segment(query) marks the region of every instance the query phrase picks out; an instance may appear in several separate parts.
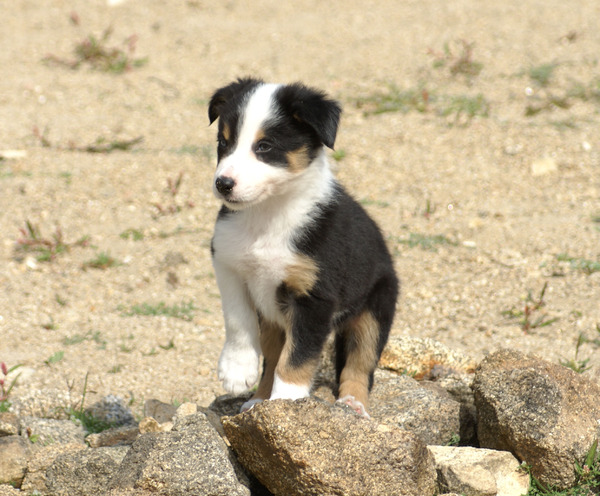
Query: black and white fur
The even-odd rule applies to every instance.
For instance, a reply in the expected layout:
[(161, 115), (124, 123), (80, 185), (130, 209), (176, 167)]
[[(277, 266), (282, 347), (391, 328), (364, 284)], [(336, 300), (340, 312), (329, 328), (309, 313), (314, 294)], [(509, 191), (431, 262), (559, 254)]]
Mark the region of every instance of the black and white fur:
[(263, 372), (256, 394), (243, 406), (243, 410), (264, 399), (296, 399), (308, 396), (312, 379), (325, 343), (331, 332), (335, 332), (336, 366), (340, 399), (364, 415), (375, 367), (387, 339), (393, 319), (398, 291), (398, 283), (391, 258), (377, 225), (333, 177), (325, 150), (334, 146), (341, 109), (337, 102), (327, 98), (323, 93), (300, 84), (285, 85), (267, 84), (255, 79), (240, 79), (214, 92), (209, 105), (210, 123), (218, 119), (218, 163), (213, 182), (214, 194), (224, 202), (217, 219), (211, 247), (214, 267), (221, 295), (226, 329), (226, 341), (219, 360), (218, 374), (226, 390), (238, 394), (252, 387), (258, 379), (260, 354), (264, 357)]

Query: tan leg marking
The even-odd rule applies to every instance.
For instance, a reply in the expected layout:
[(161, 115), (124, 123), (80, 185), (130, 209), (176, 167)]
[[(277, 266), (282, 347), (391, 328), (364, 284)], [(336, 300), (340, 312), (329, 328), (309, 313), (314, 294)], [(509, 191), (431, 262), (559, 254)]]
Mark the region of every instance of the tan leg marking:
[(377, 347), (379, 336), (379, 324), (370, 312), (366, 311), (347, 323), (341, 331), (345, 334), (348, 353), (345, 365), (340, 375), (339, 397), (353, 396), (366, 407), (368, 406), (368, 393), (369, 377), (377, 362)]
[(260, 338), (261, 348), (263, 354), (265, 367), (263, 374), (256, 392), (251, 399), (268, 399), (271, 395), (275, 369), (279, 361), (281, 353), (285, 340), (285, 335), (283, 329), (276, 324), (267, 321), (261, 320), (260, 326), (261, 330)]

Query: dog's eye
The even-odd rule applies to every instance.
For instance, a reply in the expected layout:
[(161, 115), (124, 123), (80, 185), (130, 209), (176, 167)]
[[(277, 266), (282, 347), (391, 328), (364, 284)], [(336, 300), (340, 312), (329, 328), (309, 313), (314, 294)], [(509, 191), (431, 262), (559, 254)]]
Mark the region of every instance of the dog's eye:
[(219, 137), (217, 141), (218, 143), (218, 147), (221, 148), (226, 148), (227, 146), (227, 140), (221, 137)]
[(269, 142), (265, 141), (259, 141), (256, 146), (256, 152), (259, 153), (264, 153), (268, 152), (272, 150), (272, 146)]

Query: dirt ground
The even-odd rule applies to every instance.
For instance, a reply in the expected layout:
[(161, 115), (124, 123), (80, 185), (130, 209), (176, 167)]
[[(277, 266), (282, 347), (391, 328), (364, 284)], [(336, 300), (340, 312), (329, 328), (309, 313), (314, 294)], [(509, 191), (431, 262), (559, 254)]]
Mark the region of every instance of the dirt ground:
[[(216, 364), (224, 336), (220, 301), (210, 260), (209, 245), (218, 203), (210, 191), (215, 161), (215, 126), (208, 127), (207, 102), (214, 90), (239, 76), (251, 75), (278, 82), (302, 81), (327, 91), (345, 106), (334, 161), (337, 176), (379, 222), (392, 249), (403, 289), (392, 334), (434, 338), (477, 359), (503, 346), (536, 353), (554, 362), (573, 360), (590, 377), (600, 381), (600, 4), (595, 0), (482, 0), (274, 1), (191, 1), (128, 0), (110, 6), (105, 0), (3, 1), (0, 42), (0, 359), (10, 366), (23, 364), (13, 394), (44, 388), (81, 392), (88, 372), (88, 401), (111, 392), (123, 396), (138, 413), (145, 399), (207, 403), (223, 391), (216, 377)], [(124, 55), (129, 69), (119, 74), (76, 61), (75, 47), (113, 48)], [(404, 110), (378, 113), (384, 94), (388, 105), (404, 105)]]

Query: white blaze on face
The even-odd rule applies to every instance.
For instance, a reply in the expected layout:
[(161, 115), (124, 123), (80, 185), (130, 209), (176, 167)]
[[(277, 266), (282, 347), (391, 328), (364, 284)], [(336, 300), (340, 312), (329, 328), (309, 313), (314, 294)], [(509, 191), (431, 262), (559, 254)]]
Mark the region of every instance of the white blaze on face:
[[(259, 86), (249, 98), (240, 115), (240, 128), (236, 146), (232, 153), (222, 159), (215, 173), (215, 181), (218, 176), (230, 178), (235, 181), (235, 187), (226, 202), (227, 206), (234, 209), (242, 208), (259, 202), (270, 196), (277, 186), (289, 179), (290, 175), (286, 168), (269, 165), (257, 159), (254, 148), (259, 137), (265, 121), (276, 118), (276, 105), (273, 96), (279, 85), (271, 84), (265, 84)], [(220, 196), (215, 189), (215, 195)]]

